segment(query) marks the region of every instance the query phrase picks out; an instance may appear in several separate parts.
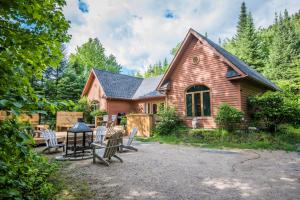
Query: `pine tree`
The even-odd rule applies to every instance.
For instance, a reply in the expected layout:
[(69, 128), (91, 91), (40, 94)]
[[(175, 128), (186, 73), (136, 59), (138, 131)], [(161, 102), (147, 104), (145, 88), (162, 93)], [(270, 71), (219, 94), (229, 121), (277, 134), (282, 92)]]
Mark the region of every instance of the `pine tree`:
[(239, 18), (239, 21), (237, 27), (237, 38), (240, 35), (242, 35), (247, 26), (248, 21), (247, 10), (245, 2), (242, 2)]
[(261, 48), (261, 42), (255, 29), (251, 12), (247, 13), (247, 10), (246, 5), (243, 1), (241, 8), (238, 25), (237, 26), (237, 32), (234, 38), (230, 40), (225, 41), (224, 46), (226, 49), (254, 68), (259, 71), (262, 71), (263, 67), (263, 62)]
[(294, 60), (299, 57), (300, 53), (300, 41), (299, 37), (296, 32), (295, 26), (292, 24), (290, 16), (288, 14), (287, 10), (284, 11), (284, 17), (280, 13), (278, 19), (275, 19), (276, 23), (274, 26), (274, 34), (272, 43), (270, 47), (270, 51), (268, 68), (267, 72), (270, 78), (274, 80), (287, 79), (291, 78), (292, 71), (295, 66), (294, 64)]

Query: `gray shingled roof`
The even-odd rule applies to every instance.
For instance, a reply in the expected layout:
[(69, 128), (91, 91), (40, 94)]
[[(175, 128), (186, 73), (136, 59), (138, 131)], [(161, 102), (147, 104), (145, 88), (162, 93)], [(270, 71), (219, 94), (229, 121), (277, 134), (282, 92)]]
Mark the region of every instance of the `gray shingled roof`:
[(156, 91), (156, 88), (158, 85), (163, 76), (164, 75), (160, 75), (160, 76), (148, 78), (144, 78), (140, 86), (135, 93), (133, 97), (133, 99), (145, 98), (150, 97), (152, 97), (165, 96)]
[(206, 37), (202, 35), (196, 31), (193, 32), (195, 32), (203, 39), (206, 41), (222, 55), (230, 62), (240, 70), (251, 78), (263, 84), (276, 90), (280, 89), (277, 86), (262, 75), (249, 66), (245, 63), (218, 45)]
[(135, 99), (151, 97), (164, 96), (157, 91), (156, 92), (156, 88), (160, 81), (163, 75), (157, 77), (145, 78), (141, 78), (115, 73), (110, 72), (96, 69), (94, 71), (107, 97), (115, 98), (130, 99)]
[(144, 78), (140, 78), (111, 72), (95, 69), (94, 70), (94, 71), (107, 97), (118, 98), (128, 99), (132, 99), (133, 96), (141, 84)]

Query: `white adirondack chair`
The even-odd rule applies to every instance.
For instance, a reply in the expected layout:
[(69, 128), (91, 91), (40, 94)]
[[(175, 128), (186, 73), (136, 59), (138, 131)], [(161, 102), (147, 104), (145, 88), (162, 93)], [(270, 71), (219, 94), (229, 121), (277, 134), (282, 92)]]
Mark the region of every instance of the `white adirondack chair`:
[(106, 127), (104, 126), (98, 126), (96, 129), (96, 137), (94, 142), (99, 144), (102, 145), (103, 145), (104, 140), (106, 133)]
[(136, 148), (132, 146), (132, 142), (134, 138), (138, 131), (138, 128), (133, 128), (130, 134), (126, 145), (122, 144), (120, 148), (122, 153), (123, 149), (123, 148), (131, 150), (138, 151), (138, 149), (136, 149)]
[(49, 153), (51, 148), (55, 148), (56, 150), (60, 148), (63, 148), (63, 151), (65, 151), (65, 144), (63, 143), (58, 143), (55, 132), (52, 130), (43, 130), (42, 133), (42, 137), (45, 139), (46, 147), (42, 152), (44, 152), (48, 150)]

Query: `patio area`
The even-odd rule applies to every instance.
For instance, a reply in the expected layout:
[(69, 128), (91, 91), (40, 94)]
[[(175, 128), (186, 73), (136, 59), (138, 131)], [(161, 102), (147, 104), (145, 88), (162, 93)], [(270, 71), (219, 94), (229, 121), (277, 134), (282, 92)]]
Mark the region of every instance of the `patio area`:
[[(121, 163), (113, 158), (110, 167), (99, 164), (92, 164), (92, 160), (74, 161), (66, 165), (65, 173), (69, 173), (73, 178), (85, 180), (90, 188), (94, 199), (256, 199), (299, 199), (300, 193), (300, 154), (295, 152), (289, 153), (281, 151), (234, 150), (219, 150), (207, 149), (178, 145), (172, 145), (156, 143), (146, 143), (134, 141), (134, 145), (140, 150), (137, 152), (127, 152), (118, 155), (123, 159), (124, 163)], [(53, 157), (58, 154), (49, 154), (48, 157)], [(42, 149), (38, 147), (38, 151)]]

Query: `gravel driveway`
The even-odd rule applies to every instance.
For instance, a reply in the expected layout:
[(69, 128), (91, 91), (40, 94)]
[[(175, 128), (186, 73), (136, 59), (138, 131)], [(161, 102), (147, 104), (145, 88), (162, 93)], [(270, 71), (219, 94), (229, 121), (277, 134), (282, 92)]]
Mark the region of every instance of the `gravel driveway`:
[(210, 199), (231, 199), (268, 199), (272, 200), (293, 199), (300, 199), (300, 157), (299, 153), (288, 153), (281, 151), (231, 150), (216, 150), (185, 146), (154, 143), (146, 143), (136, 142), (136, 147), (140, 150), (137, 152), (127, 152), (118, 155), (124, 160), (124, 164), (114, 159), (109, 167), (99, 164), (92, 164), (92, 160), (78, 161), (74, 161), (68, 166), (69, 170), (75, 177), (79, 176), (87, 181), (91, 188), (95, 199), (203, 199), (201, 200)]

